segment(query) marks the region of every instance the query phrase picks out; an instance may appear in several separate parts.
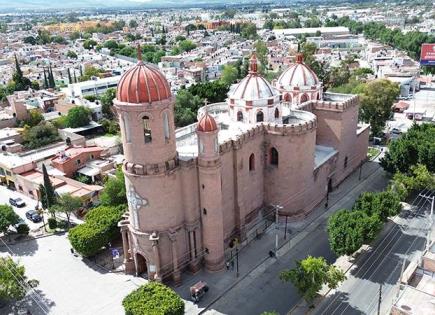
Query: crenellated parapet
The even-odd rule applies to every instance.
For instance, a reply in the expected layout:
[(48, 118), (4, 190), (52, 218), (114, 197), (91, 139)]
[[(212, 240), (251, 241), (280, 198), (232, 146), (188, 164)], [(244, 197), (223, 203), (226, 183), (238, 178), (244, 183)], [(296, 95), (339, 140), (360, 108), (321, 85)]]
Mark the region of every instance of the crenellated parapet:
[[(314, 110), (323, 110), (341, 112), (345, 111), (349, 108), (359, 105), (359, 99), (358, 95), (351, 95), (330, 93), (329, 96), (333, 96), (331, 98), (327, 98), (323, 100), (315, 100), (307, 102), (303, 104), (298, 107), (299, 110), (309, 111), (311, 112)], [(348, 97), (341, 97), (346, 96)]]
[(317, 119), (315, 115), (306, 111), (294, 110), (289, 117), (290, 123), (286, 124), (263, 123), (256, 125), (239, 135), (234, 139), (229, 139), (219, 145), (220, 153), (225, 153), (235, 149), (237, 150), (246, 143), (250, 142), (254, 138), (260, 135), (268, 134), (272, 134), (280, 136), (297, 135), (303, 134), (315, 130), (317, 127)]

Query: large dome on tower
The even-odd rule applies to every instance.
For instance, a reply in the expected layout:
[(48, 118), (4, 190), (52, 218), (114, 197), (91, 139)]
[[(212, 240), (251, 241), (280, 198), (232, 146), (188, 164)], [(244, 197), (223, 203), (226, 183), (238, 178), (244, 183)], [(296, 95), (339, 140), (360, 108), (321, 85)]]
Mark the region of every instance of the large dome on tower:
[(123, 74), (118, 84), (117, 95), (117, 101), (137, 104), (146, 103), (150, 103), (167, 99), (171, 97), (171, 91), (168, 82), (165, 77), (158, 68), (153, 65), (147, 64), (141, 61), (140, 53), (138, 57), (140, 61), (133, 67)]
[(249, 103), (249, 105), (254, 106), (264, 105), (262, 101), (266, 101), (266, 105), (269, 99), (275, 102), (275, 98), (279, 97), (278, 91), (265, 79), (259, 74), (257, 70), (258, 66), (257, 59), (255, 53), (250, 59), (250, 69), (249, 74), (236, 85), (233, 85), (228, 95), (228, 97), (232, 104), (239, 103), (240, 101)]
[(280, 89), (291, 89), (295, 87), (310, 87), (319, 85), (320, 81), (314, 71), (309, 68), (303, 61), (303, 57), (301, 53), (296, 56), (296, 63), (293, 64), (283, 72), (277, 80), (276, 87)]

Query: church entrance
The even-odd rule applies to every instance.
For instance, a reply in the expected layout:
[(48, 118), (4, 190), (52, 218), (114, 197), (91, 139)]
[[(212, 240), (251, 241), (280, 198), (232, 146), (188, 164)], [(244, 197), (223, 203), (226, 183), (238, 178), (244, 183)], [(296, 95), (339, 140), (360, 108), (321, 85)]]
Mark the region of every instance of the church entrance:
[(141, 276), (142, 277), (147, 278), (148, 274), (147, 273), (147, 264), (146, 260), (141, 254), (137, 253), (135, 258), (136, 262), (136, 272), (137, 276)]

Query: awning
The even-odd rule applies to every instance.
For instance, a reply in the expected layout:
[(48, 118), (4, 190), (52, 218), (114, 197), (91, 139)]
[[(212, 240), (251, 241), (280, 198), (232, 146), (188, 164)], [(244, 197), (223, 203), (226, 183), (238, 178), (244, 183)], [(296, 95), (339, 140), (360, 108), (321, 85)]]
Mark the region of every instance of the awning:
[(100, 170), (99, 169), (86, 166), (77, 171), (78, 173), (91, 177), (95, 176), (100, 174)]

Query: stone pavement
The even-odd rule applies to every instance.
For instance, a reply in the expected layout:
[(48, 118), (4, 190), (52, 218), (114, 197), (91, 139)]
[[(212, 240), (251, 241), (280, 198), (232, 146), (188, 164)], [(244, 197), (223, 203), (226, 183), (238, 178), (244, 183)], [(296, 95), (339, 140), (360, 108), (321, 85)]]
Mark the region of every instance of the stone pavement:
[[(210, 273), (204, 270), (194, 275), (187, 273), (183, 274), (183, 282), (181, 286), (174, 288), (185, 300), (189, 300), (189, 287), (200, 280), (206, 281), (210, 288), (209, 292), (204, 296), (198, 305), (188, 302), (186, 304), (186, 314), (198, 314), (202, 313), (211, 314), (219, 314), (218, 311), (207, 309), (215, 308), (216, 304), (223, 303), (221, 300), (228, 300), (228, 296), (234, 295), (243, 286), (248, 286), (257, 277), (261, 275), (271, 266), (278, 261), (274, 258), (270, 258), (268, 254), (269, 250), (274, 250), (275, 244), (275, 229), (273, 224), (262, 237), (250, 243), (239, 252), (239, 277), (236, 276), (236, 265), (233, 269), (215, 273)], [(379, 167), (379, 163), (367, 162), (363, 167), (362, 171), (361, 182), (358, 178), (360, 173), (358, 169), (352, 174), (337, 188), (329, 194), (329, 208), (325, 209), (323, 201), (306, 219), (295, 222), (288, 222), (287, 229), (291, 234), (287, 233), (287, 239), (284, 241), (284, 231), (285, 223), (282, 219), (279, 224), (279, 249), (277, 253), (279, 258), (289, 252), (295, 245), (299, 243), (311, 233), (317, 229), (320, 224), (324, 223), (328, 216), (339, 209), (345, 204), (352, 203), (361, 191), (371, 190), (369, 181), (365, 181), (376, 173), (383, 172)]]

